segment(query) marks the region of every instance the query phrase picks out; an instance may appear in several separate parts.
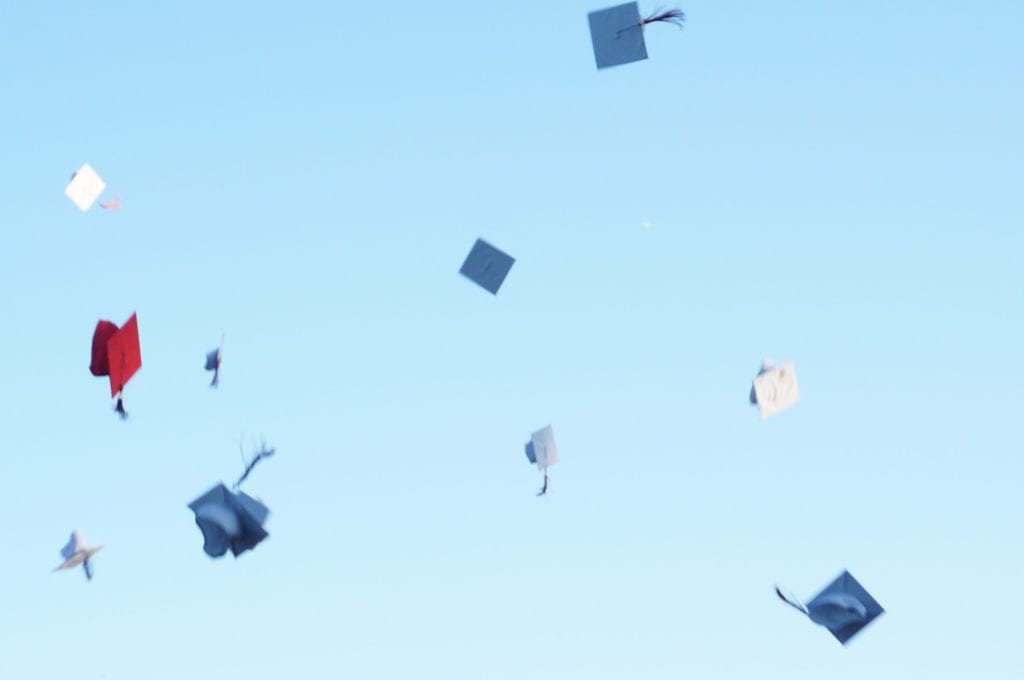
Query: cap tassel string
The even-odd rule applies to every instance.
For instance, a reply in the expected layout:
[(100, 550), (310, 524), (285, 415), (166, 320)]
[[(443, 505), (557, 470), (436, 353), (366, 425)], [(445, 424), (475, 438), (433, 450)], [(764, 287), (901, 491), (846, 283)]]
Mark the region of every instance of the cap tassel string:
[(669, 23), (682, 28), (685, 18), (685, 13), (678, 9), (672, 9), (664, 11), (658, 10), (649, 16), (641, 20), (640, 26), (658, 22)]
[(548, 487), (548, 480), (549, 482), (548, 474), (545, 472), (543, 485), (541, 490), (537, 494), (538, 497), (546, 494)]
[(119, 415), (122, 420), (127, 419), (128, 415), (124, 408), (122, 392), (120, 390), (117, 394), (117, 399), (116, 403), (115, 410)]
[(645, 25), (659, 22), (664, 23), (669, 23), (677, 26), (681, 29), (685, 21), (685, 13), (679, 9), (672, 9), (663, 11), (659, 9), (647, 17), (642, 19), (638, 24), (627, 27), (618, 31), (616, 37), (621, 37), (622, 32), (638, 28), (642, 31)]
[(252, 460), (245, 464), (244, 472), (236, 482), (233, 487), (234, 490), (238, 490), (241, 485), (249, 475), (258, 462), (265, 458), (272, 456), (275, 452), (274, 448), (267, 449), (264, 443)]

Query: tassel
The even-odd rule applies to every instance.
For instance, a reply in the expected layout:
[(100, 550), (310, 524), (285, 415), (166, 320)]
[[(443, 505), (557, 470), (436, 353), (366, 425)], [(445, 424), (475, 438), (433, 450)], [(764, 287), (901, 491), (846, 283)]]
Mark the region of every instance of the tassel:
[(246, 464), (243, 473), (233, 486), (236, 491), (249, 475), (258, 462), (263, 459), (271, 457), (275, 453), (275, 449), (272, 448), (268, 449), (265, 444), (263, 444), (252, 460)]
[(546, 494), (548, 487), (548, 476), (545, 472), (543, 487), (537, 494), (538, 497)]
[(118, 393), (117, 401), (116, 403), (115, 410), (119, 415), (122, 420), (127, 419), (128, 415), (125, 410), (123, 403), (123, 399), (120, 393)]
[(685, 15), (680, 9), (673, 9), (665, 11), (657, 11), (651, 15), (641, 20), (641, 26), (657, 22), (671, 23), (681, 28), (685, 20)]
[(212, 388), (218, 388), (219, 372), (219, 364), (218, 367), (214, 369), (214, 374), (210, 386)]

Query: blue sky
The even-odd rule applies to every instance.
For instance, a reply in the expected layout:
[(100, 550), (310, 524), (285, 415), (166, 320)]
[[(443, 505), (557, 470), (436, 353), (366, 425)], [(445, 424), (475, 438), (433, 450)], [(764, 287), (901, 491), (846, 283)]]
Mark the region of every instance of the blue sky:
[[(0, 196), (5, 207), (0, 265), (7, 363), (0, 398), (5, 559), (0, 564), (0, 677), (139, 679), (248, 677), (479, 678), (1021, 678), (1018, 629), (1024, 594), (1020, 486), (1024, 279), (1020, 192), (1024, 169), (1023, 6), (1017, 2), (690, 2), (685, 30), (658, 25), (647, 30), (649, 61), (596, 71), (585, 16), (602, 3), (175, 3), (99, 2), (7, 3), (0, 11)], [(279, 453), (256, 469), (244, 488), (270, 505), (269, 540), (238, 559), (209, 560), (186, 504), (215, 484), (239, 476), (241, 436), (266, 438)], [(775, 582), (807, 598), (848, 568), (888, 611), (845, 648), (774, 598)], [(114, 417), (105, 381), (88, 373), (91, 332), (100, 317), (119, 324), (138, 311), (144, 366), (127, 388), (128, 423)], [(794, 409), (763, 423), (745, 398), (762, 357), (795, 361), (803, 400)], [(456, 273), (476, 237), (486, 238), (518, 260), (495, 298)], [(81, 213), (61, 194), (70, 174), (85, 161), (96, 168), (124, 209)], [(531, 432), (551, 422), (561, 451), (547, 498), (533, 497), (542, 480), (521, 451)], [(72, 528), (104, 545), (91, 583), (79, 573), (50, 573)], [(202, 360), (226, 334), (221, 389), (209, 390)]]

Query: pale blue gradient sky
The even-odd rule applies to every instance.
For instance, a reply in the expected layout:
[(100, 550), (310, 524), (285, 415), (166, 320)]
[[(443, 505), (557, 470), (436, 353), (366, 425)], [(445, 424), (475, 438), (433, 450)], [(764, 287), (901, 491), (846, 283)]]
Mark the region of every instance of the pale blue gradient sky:
[[(480, 678), (1020, 679), (1019, 611), (1024, 603), (1021, 481), (1024, 282), (1021, 189), (1024, 172), (1024, 6), (1019, 2), (687, 2), (687, 28), (651, 27), (648, 61), (596, 72), (585, 17), (604, 3), (38, 2), (0, 7), (0, 165), (3, 388), (0, 393), (3, 559), (0, 563), (0, 677), (7, 679)], [(208, 560), (186, 504), (217, 482), (239, 475), (238, 437), (264, 434), (279, 454), (255, 470), (245, 487), (270, 505), (269, 540), (239, 559)], [(847, 567), (888, 610), (846, 648), (774, 599), (775, 582), (807, 598)], [(145, 364), (126, 392), (130, 422), (113, 416), (105, 382), (88, 374), (90, 335), (98, 317), (121, 323), (137, 309)], [(762, 356), (795, 360), (804, 401), (764, 423), (745, 399)], [(478, 235), (518, 258), (497, 298), (456, 274)], [(89, 161), (123, 200), (122, 211), (80, 213), (62, 194), (68, 176)], [(533, 497), (541, 479), (521, 451), (531, 431), (552, 422), (562, 455), (546, 499)], [(79, 573), (49, 573), (74, 527), (104, 548), (91, 584)], [(203, 355), (227, 334), (221, 390), (208, 390)]]

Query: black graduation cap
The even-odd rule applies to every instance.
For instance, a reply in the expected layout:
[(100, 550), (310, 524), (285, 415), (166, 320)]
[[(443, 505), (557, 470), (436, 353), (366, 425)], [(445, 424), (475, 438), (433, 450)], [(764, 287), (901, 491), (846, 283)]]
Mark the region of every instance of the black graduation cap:
[(477, 239), (461, 268), (460, 273), (493, 294), (497, 293), (515, 261), (512, 257), (482, 239)]
[(245, 551), (252, 549), (270, 535), (263, 528), (269, 514), (269, 509), (259, 501), (241, 491), (233, 492), (220, 483), (187, 506), (195, 513), (195, 520), (204, 537), (204, 551), (212, 558), (222, 557), (229, 548), (236, 558)]
[(787, 603), (807, 615), (813, 622), (826, 627), (839, 642), (844, 645), (853, 637), (885, 611), (881, 606), (859, 583), (849, 572), (844, 570), (839, 576), (813, 599), (805, 605), (797, 600), (787, 597), (776, 587), (776, 594)]
[(222, 358), (224, 339), (222, 335), (220, 346), (206, 354), (205, 371), (213, 371), (213, 377), (210, 384), (211, 387), (217, 387), (219, 380), (219, 370)]
[(671, 23), (681, 26), (685, 18), (684, 13), (677, 9), (663, 11), (659, 10), (646, 17), (641, 17), (638, 2), (632, 2), (592, 12), (588, 16), (593, 48), (597, 67), (601, 69), (648, 59), (644, 37), (644, 27), (649, 24), (658, 22)]

